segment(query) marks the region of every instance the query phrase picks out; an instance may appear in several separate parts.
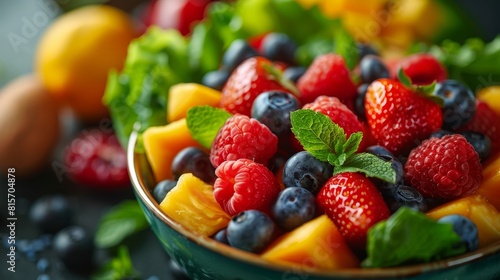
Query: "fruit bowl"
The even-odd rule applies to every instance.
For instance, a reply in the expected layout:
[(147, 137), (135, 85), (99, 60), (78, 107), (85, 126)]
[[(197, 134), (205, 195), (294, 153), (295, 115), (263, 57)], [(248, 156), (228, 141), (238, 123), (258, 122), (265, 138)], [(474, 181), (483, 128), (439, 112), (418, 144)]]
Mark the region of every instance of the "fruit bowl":
[(260, 279), (376, 279), (500, 279), (500, 241), (472, 252), (444, 260), (422, 264), (380, 269), (356, 269), (324, 270), (314, 269), (303, 266), (294, 267), (272, 263), (261, 258), (257, 255), (245, 252), (225, 245), (207, 237), (194, 234), (162, 212), (152, 193), (155, 184), (155, 180), (145, 155), (135, 152), (138, 136), (134, 131), (130, 137), (127, 149), (128, 167), (135, 195), (153, 231), (162, 244), (167, 254), (181, 266), (192, 279), (247, 279), (251, 280)]

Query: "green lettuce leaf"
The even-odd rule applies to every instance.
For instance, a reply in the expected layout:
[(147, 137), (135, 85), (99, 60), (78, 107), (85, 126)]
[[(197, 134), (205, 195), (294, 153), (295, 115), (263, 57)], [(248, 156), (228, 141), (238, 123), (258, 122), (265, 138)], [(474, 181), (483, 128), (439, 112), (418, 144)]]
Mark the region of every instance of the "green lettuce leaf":
[[(129, 46), (128, 53), (122, 73), (113, 72), (109, 75), (105, 94), (103, 100), (109, 109), (117, 135), (125, 148), (136, 123), (139, 123), (139, 132), (143, 131), (148, 127), (166, 124), (166, 108), (168, 97), (168, 91), (171, 85), (190, 80), (190, 70), (187, 62), (187, 40), (174, 30), (162, 30), (156, 27), (152, 27), (142, 36), (134, 40)], [(142, 151), (140, 143), (137, 150)]]

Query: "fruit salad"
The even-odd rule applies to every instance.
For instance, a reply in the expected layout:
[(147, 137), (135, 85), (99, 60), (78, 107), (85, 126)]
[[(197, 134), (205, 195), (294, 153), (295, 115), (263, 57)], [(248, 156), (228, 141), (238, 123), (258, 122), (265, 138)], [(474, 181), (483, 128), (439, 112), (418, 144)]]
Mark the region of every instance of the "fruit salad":
[[(218, 25), (208, 19), (195, 27), (192, 37), (186, 38), (170, 30), (164, 31), (154, 28), (131, 44), (124, 72), (111, 74), (105, 99), (113, 114), (119, 135), (131, 130), (130, 120), (138, 121), (141, 137), (136, 151), (145, 153), (157, 183), (153, 192), (160, 209), (172, 219), (194, 233), (212, 238), (228, 246), (259, 255), (268, 262), (325, 269), (390, 267), (435, 261), (471, 252), (500, 241), (500, 214), (498, 174), (500, 167), (500, 118), (491, 99), (479, 99), (467, 83), (451, 78), (444, 63), (430, 52), (418, 52), (390, 59), (381, 55), (375, 47), (355, 41), (336, 21), (322, 26), (334, 34), (336, 48), (304, 48), (310, 41), (279, 30), (270, 30), (256, 35), (232, 32), (229, 25)], [(216, 2), (211, 13), (229, 17), (231, 5)], [(317, 19), (316, 13), (293, 6), (311, 17)], [(150, 106), (133, 106), (140, 99)], [(123, 115), (123, 107), (135, 109)], [(224, 37), (215, 36), (222, 28)]]

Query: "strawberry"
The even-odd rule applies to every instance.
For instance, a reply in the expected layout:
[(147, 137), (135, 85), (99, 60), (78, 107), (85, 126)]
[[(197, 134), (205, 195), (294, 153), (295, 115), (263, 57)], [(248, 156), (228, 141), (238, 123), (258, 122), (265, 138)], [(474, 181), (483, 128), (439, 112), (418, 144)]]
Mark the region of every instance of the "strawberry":
[(318, 97), (322, 95), (333, 96), (342, 99), (352, 99), (356, 96), (357, 92), (356, 86), (350, 77), (350, 73), (342, 56), (337, 54), (331, 53), (317, 56), (306, 71), (297, 82), (297, 88), (299, 89), (300, 95), (299, 100), (304, 104), (312, 102)]
[(235, 161), (224, 161), (216, 170), (217, 179), (214, 184), (214, 197), (224, 211), (231, 215), (235, 215), (245, 210), (254, 209), (269, 213), (271, 203), (275, 200), (281, 188), (279, 183), (272, 172), (263, 165), (248, 159), (240, 159)]
[(453, 199), (471, 194), (478, 188), (482, 178), (482, 168), (479, 156), (472, 145), (460, 134), (454, 134), (450, 135), (446, 135), (441, 138), (433, 137), (429, 140), (425, 140), (421, 145), (411, 151), (405, 165), (405, 181), (417, 189), (424, 197), (437, 198), (447, 200)]
[(495, 111), (492, 110), (488, 104), (482, 101), (478, 100), (476, 102), (476, 111), (474, 115), (471, 120), (459, 129), (461, 131), (472, 131), (481, 133), (485, 135), (490, 139), (492, 146), (492, 155), (496, 153), (500, 152), (500, 116), (497, 115)]
[(379, 79), (371, 84), (368, 88), (365, 99), (365, 111), (371, 134), (377, 141), (381, 145), (387, 148), (395, 155), (399, 155), (409, 151), (412, 148), (420, 141), (429, 137), (431, 133), (441, 128), (443, 120), (442, 112), (439, 105), (411, 90), (398, 81), (387, 79)]
[(426, 85), (430, 84), (435, 81), (438, 82), (445, 80), (447, 78), (447, 74), (446, 70), (442, 64), (433, 56), (429, 54), (422, 53), (418, 53), (407, 57), (402, 60), (399, 66), (411, 80), (414, 84), (419, 85)]
[(348, 244), (354, 248), (360, 249), (364, 249), (366, 245), (367, 232), (374, 224), (390, 217), (390, 212), (382, 196), (373, 183), (361, 173), (346, 172), (337, 174), (332, 177), (324, 184), (317, 197), (317, 201), (329, 218), (333, 221)]
[[(303, 105), (303, 109), (310, 109), (314, 111), (319, 112), (326, 115), (335, 123), (344, 129), (346, 136), (349, 137), (352, 133), (357, 132), (363, 132), (364, 128), (363, 124), (359, 121), (356, 115), (345, 105), (336, 97), (320, 96), (314, 102)], [(359, 148), (361, 149), (365, 146), (363, 141)]]
[(210, 153), (210, 160), (213, 166), (217, 167), (226, 160), (235, 160), (243, 158), (250, 159), (262, 164), (266, 164), (269, 159), (276, 153), (277, 149), (278, 138), (270, 131), (268, 127), (261, 123), (257, 120), (237, 113), (228, 119), (218, 132), (213, 142)]
[(222, 90), (220, 106), (229, 112), (234, 114), (239, 113), (247, 116), (251, 116), (251, 107), (256, 97), (263, 92), (273, 90), (278, 90), (290, 93), (294, 90), (289, 89), (281, 83), (281, 69), (277, 67), (269, 60), (263, 57), (252, 57), (242, 62), (231, 74)]

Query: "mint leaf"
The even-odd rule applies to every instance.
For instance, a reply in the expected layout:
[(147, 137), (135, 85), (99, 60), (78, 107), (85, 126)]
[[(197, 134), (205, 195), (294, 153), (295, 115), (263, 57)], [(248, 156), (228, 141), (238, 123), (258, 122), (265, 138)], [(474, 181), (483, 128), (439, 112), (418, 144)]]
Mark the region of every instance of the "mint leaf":
[(399, 210), (386, 220), (376, 224), (368, 230), (367, 251), (367, 257), (362, 263), (362, 267), (385, 267), (396, 266), (405, 263), (414, 263), (427, 262), (457, 255), (465, 252), (465, 246), (462, 242), (460, 237), (455, 233), (451, 224), (443, 224), (429, 218), (425, 214), (407, 207), (401, 207)]
[(212, 143), (221, 127), (223, 126), (227, 119), (233, 115), (228, 112), (222, 109), (209, 106), (196, 106), (189, 109), (187, 113), (187, 125), (194, 139), (204, 147), (208, 149), (212, 146)]
[(345, 153), (347, 157), (349, 157), (354, 154), (357, 150), (362, 140), (363, 136), (364, 135), (360, 132), (355, 132), (357, 133), (352, 133), (349, 138), (344, 144), (342, 148), (342, 149)]
[(372, 154), (366, 153), (360, 153), (351, 155), (342, 166), (336, 166), (334, 172), (336, 174), (344, 172), (360, 172), (364, 173), (368, 177), (372, 177), (380, 179), (390, 183), (396, 183), (396, 174), (390, 163), (383, 160)]
[(335, 147), (335, 143), (344, 143), (346, 139), (343, 129), (339, 126), (331, 121), (329, 117), (321, 113), (306, 109), (291, 112), (290, 116), (292, 127), (291, 129), (306, 151), (307, 151), (316, 158), (321, 161), (328, 162), (336, 161), (332, 156), (339, 156)]
[(375, 177), (394, 184), (396, 180), (396, 173), (389, 162), (386, 162), (372, 154), (364, 153), (356, 153), (363, 136), (361, 132), (352, 133), (348, 140), (342, 127), (333, 122), (329, 117), (321, 113), (306, 109), (291, 112), (292, 131), (304, 148), (307, 151), (317, 159), (321, 161), (327, 162), (334, 166), (334, 174), (345, 172), (362, 172), (368, 177)]
[(127, 247), (122, 245), (118, 248), (118, 252), (116, 256), (110, 260), (100, 268), (97, 272), (92, 275), (91, 280), (113, 280), (130, 279), (132, 280), (137, 279), (141, 279), (139, 274), (135, 270), (132, 263)]
[(121, 203), (113, 208), (101, 218), (95, 236), (95, 243), (98, 248), (109, 248), (117, 245), (127, 237), (148, 227), (148, 223), (140, 206), (136, 201), (132, 200), (128, 200)]

